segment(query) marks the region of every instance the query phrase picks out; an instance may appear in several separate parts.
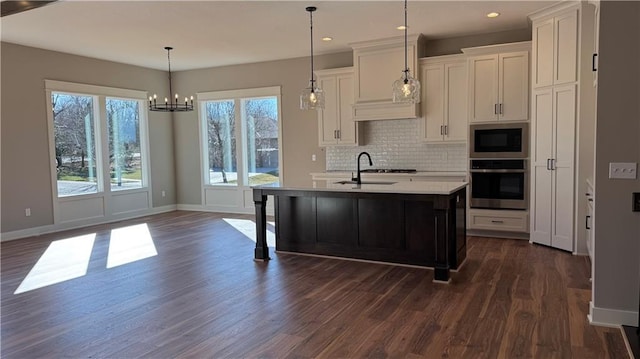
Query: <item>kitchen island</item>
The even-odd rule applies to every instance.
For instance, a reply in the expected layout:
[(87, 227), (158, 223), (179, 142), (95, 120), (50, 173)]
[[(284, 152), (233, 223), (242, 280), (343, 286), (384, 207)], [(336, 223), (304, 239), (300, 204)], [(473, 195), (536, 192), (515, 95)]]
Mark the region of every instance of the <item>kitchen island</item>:
[(343, 183), (326, 182), (313, 188), (289, 187), (274, 185), (259, 186), (252, 188), (256, 214), (257, 237), (254, 259), (259, 260), (270, 260), (266, 240), (266, 202), (269, 195), (274, 196), (276, 251), (333, 256), (419, 266), (434, 268), (434, 281), (449, 282), (449, 270), (458, 268), (466, 257), (466, 182), (366, 182), (360, 185), (347, 182)]

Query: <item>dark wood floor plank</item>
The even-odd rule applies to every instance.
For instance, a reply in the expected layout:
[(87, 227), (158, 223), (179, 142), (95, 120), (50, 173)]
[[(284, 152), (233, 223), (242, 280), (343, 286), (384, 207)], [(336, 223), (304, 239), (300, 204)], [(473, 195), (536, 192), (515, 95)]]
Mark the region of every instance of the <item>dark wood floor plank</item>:
[[(540, 357), (545, 358), (628, 358), (620, 330), (589, 325), (586, 316), (591, 295), (588, 259), (524, 241), (468, 237), (468, 258), (449, 284), (432, 283), (432, 270), (271, 252), (272, 262), (253, 262), (254, 241), (223, 219), (252, 221), (254, 216), (178, 211), (141, 218), (2, 243), (0, 249), (1, 298), (0, 311), (1, 357), (8, 358), (57, 357), (125, 358), (208, 357), (313, 358), (359, 357), (422, 358), (496, 358)], [(52, 242), (94, 232), (96, 236), (85, 276), (19, 294), (12, 294)], [(159, 255), (109, 269), (105, 268), (113, 229), (146, 223)]]

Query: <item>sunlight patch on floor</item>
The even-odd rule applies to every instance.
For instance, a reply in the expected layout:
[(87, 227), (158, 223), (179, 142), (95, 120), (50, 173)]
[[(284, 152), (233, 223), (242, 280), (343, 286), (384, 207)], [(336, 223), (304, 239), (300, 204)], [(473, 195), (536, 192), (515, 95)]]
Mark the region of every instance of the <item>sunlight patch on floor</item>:
[(86, 275), (96, 235), (96, 233), (75, 237), (53, 241), (48, 247), (14, 293), (17, 294), (80, 277)]
[[(256, 241), (256, 225), (254, 221), (250, 220), (243, 219), (223, 218), (224, 221), (233, 227), (248, 238), (254, 242)], [(275, 235), (273, 231), (268, 226), (267, 231), (267, 245), (270, 247), (275, 247)], [(275, 223), (267, 221), (268, 225), (275, 227)]]
[(154, 256), (158, 254), (154, 243), (146, 223), (137, 225), (115, 229), (111, 231), (107, 262), (107, 268), (111, 268)]

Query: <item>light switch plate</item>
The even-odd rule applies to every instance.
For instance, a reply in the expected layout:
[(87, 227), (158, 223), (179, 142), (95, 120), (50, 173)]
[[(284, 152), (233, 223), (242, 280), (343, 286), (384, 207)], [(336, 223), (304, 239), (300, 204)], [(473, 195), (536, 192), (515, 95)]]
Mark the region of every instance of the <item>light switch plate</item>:
[(611, 162), (609, 166), (609, 179), (636, 179), (637, 173), (637, 163), (615, 163)]

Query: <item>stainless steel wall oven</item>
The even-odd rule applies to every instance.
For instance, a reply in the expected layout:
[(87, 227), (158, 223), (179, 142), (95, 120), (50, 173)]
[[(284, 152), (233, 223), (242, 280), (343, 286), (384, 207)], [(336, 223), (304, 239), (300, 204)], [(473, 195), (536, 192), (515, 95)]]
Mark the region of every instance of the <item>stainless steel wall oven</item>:
[(471, 160), (470, 177), (470, 208), (498, 209), (514, 209), (523, 210), (528, 208), (529, 179), (526, 159), (486, 159), (484, 160)]

